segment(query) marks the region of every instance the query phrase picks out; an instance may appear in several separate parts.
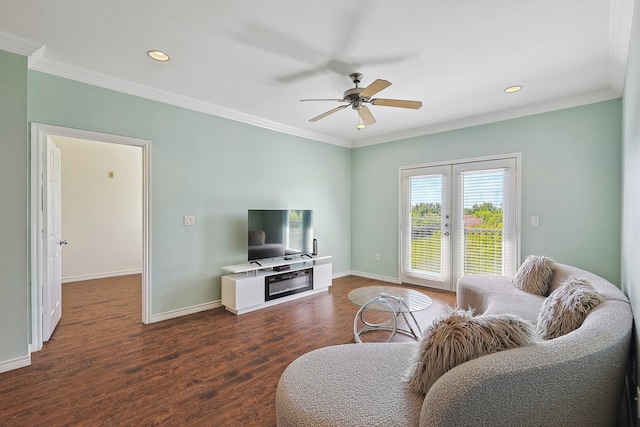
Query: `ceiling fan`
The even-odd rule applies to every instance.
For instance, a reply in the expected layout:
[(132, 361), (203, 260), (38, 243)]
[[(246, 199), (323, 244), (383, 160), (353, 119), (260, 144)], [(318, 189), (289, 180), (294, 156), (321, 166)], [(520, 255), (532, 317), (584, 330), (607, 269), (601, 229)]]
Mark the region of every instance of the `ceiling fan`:
[(356, 87), (345, 91), (342, 99), (303, 99), (300, 101), (334, 101), (347, 103), (310, 119), (309, 122), (314, 122), (334, 113), (349, 106), (358, 111), (360, 117), (365, 125), (373, 125), (376, 121), (366, 104), (394, 107), (414, 109), (419, 109), (422, 105), (421, 101), (400, 100), (396, 99), (372, 98), (371, 97), (391, 85), (389, 81), (378, 79), (365, 88), (357, 87), (364, 76), (360, 73), (353, 73), (350, 76)]

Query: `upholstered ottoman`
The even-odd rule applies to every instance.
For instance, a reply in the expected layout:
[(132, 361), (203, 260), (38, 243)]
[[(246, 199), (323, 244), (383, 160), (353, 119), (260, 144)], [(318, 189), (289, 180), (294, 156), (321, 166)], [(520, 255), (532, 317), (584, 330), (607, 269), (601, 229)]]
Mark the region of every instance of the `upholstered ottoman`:
[(414, 343), (367, 343), (363, 344), (348, 344), (317, 349), (300, 357), (287, 367), (281, 377), (277, 388), (276, 399), (277, 422), (279, 427), (328, 426), (404, 426), (418, 426), (424, 397), (409, 391), (403, 379), (418, 345)]

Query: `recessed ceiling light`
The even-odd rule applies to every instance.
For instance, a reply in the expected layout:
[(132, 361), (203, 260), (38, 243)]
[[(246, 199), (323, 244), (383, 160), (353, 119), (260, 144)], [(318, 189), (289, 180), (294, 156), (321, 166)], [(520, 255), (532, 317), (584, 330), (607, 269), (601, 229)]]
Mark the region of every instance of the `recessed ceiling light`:
[(170, 61), (170, 57), (165, 53), (161, 51), (157, 50), (149, 50), (148, 52), (147, 50), (147, 55), (151, 58), (157, 61), (164, 62)]
[(523, 87), (524, 86), (519, 85), (516, 85), (505, 88), (504, 91), (506, 93), (512, 93), (520, 91)]

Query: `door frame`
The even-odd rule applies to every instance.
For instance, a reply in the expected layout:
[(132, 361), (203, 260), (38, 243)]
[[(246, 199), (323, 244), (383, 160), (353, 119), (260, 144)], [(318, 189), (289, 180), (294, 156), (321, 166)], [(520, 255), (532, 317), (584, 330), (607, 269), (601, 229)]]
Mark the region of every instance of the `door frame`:
[[(397, 273), (398, 281), (402, 284), (403, 242), (403, 195), (403, 172), (408, 169), (425, 168), (460, 164), (502, 160), (507, 159), (515, 159), (515, 189), (516, 193), (515, 200), (515, 222), (514, 226), (515, 240), (515, 255), (516, 263), (519, 262), (521, 254), (521, 188), (522, 152), (509, 153), (461, 159), (456, 159), (425, 163), (406, 165), (402, 165), (398, 167), (398, 234)], [(451, 285), (451, 290), (456, 291), (457, 285), (454, 281)]]
[(135, 138), (37, 123), (31, 123), (31, 142), (30, 146), (31, 160), (30, 189), (31, 194), (30, 211), (31, 285), (30, 289), (31, 325), (31, 338), (29, 348), (30, 352), (38, 351), (43, 347), (42, 294), (42, 286), (47, 275), (46, 262), (43, 258), (43, 246), (45, 244), (47, 221), (41, 216), (43, 196), (46, 189), (41, 183), (42, 172), (42, 160), (46, 152), (46, 142), (48, 137), (57, 136), (140, 147), (142, 151), (142, 234), (143, 238), (142, 249), (142, 322), (146, 324), (151, 323), (151, 165), (151, 141)]

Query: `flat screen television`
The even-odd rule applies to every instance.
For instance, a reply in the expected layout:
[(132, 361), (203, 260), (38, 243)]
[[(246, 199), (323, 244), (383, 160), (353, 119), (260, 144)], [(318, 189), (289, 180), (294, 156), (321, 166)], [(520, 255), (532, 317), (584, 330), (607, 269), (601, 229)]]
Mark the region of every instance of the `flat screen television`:
[(296, 255), (311, 254), (313, 250), (313, 210), (248, 210), (248, 261), (292, 256)]

